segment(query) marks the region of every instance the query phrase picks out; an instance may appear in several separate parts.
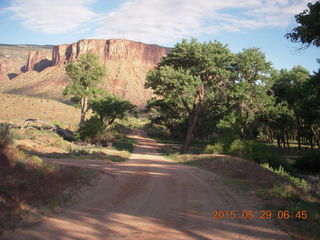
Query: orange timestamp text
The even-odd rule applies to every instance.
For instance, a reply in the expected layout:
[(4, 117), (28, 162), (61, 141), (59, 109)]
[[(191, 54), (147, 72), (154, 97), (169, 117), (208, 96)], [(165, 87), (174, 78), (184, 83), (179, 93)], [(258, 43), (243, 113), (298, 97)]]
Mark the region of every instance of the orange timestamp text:
[(269, 210), (245, 210), (241, 211), (231, 210), (213, 210), (211, 213), (211, 218), (216, 220), (231, 219), (242, 219), (246, 220), (255, 219), (259, 219), (266, 220), (271, 219), (286, 220), (290, 219), (301, 220), (306, 220), (308, 217), (308, 212), (305, 210), (295, 210), (297, 211), (289, 210), (279, 210), (275, 211)]

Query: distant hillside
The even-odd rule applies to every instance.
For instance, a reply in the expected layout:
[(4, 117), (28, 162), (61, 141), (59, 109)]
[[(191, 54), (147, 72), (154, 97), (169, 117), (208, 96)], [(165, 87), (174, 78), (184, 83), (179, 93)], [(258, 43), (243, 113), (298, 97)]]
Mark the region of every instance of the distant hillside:
[(10, 122), (16, 124), (21, 125), (23, 121), (29, 118), (35, 118), (43, 121), (52, 122), (61, 122), (65, 124), (72, 125), (77, 125), (79, 121), (80, 115), (80, 109), (75, 108), (71, 106), (53, 100), (43, 99), (33, 97), (29, 97), (9, 94), (0, 94), (0, 121)]
[[(21, 74), (10, 80), (4, 80), (0, 86), (0, 92), (7, 93), (50, 98), (58, 100), (63, 100), (62, 93), (63, 88), (69, 83), (65, 71), (64, 64), (72, 61), (76, 61), (80, 55), (89, 52), (93, 52), (99, 57), (102, 64), (104, 64), (107, 70), (107, 76), (101, 87), (123, 98), (130, 101), (140, 107), (144, 107), (147, 101), (152, 95), (152, 91), (144, 88), (147, 73), (156, 66), (159, 61), (171, 50), (157, 45), (146, 44), (122, 39), (112, 39), (108, 40), (100, 39), (85, 39), (74, 43), (55, 46), (51, 49), (49, 45), (42, 48), (45, 50), (38, 51), (30, 50), (33, 48), (28, 48), (30, 52), (26, 55), (26, 46), (21, 47), (23, 53), (19, 54), (17, 48), (13, 48), (16, 56), (20, 56), (24, 55), (26, 64), (25, 68), (26, 72)], [(52, 52), (52, 58), (48, 57), (48, 52)]]
[(30, 51), (39, 51), (43, 52), (47, 57), (52, 56), (52, 50), (53, 46), (49, 45), (16, 45), (4, 44), (0, 44), (0, 80), (11, 79), (24, 71), (24, 67), (27, 63), (28, 58)]

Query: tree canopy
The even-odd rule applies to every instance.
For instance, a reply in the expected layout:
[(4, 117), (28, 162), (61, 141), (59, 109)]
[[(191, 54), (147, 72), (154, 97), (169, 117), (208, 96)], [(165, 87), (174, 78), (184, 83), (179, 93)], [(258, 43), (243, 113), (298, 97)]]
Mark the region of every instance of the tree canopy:
[(318, 1), (314, 3), (308, 3), (308, 9), (306, 9), (300, 13), (295, 16), (296, 20), (296, 21), (299, 25), (292, 30), (291, 32), (286, 34), (285, 36), (289, 39), (294, 42), (300, 42), (304, 45), (308, 46), (312, 44), (318, 47), (320, 46), (320, 1)]
[(103, 96), (103, 97), (95, 99), (90, 103), (90, 108), (92, 109), (93, 113), (99, 117), (100, 121), (106, 123), (107, 125), (111, 125), (114, 121), (116, 119), (122, 119), (128, 114), (132, 114), (132, 115), (136, 114), (134, 105), (127, 101), (122, 99), (119, 97), (112, 94), (107, 94)]
[[(301, 66), (297, 66), (289, 70), (283, 69), (279, 71), (275, 70), (272, 65), (266, 58), (264, 53), (259, 48), (249, 48), (235, 54), (230, 51), (227, 46), (217, 41), (200, 43), (196, 39), (184, 40), (177, 44), (169, 54), (163, 58), (156, 68), (148, 73), (145, 86), (152, 88), (156, 96), (148, 102), (147, 109), (153, 113), (152, 123), (166, 127), (172, 136), (184, 138), (183, 152), (187, 152), (193, 139), (202, 141), (211, 139), (216, 142), (217, 136), (228, 135), (235, 139), (248, 140), (260, 138), (273, 143), (275, 139), (280, 147), (289, 147), (289, 139), (297, 139), (299, 148), (301, 147), (302, 141), (308, 141), (311, 145), (315, 143), (320, 147), (319, 115), (318, 90), (319, 74), (310, 77), (309, 72)], [(311, 111), (307, 106), (313, 106)]]
[(208, 107), (209, 99), (220, 97), (223, 89), (231, 78), (232, 73), (231, 69), (231, 65), (235, 57), (226, 46), (219, 42), (211, 42), (199, 43), (195, 38), (189, 41), (183, 39), (181, 43), (177, 43), (173, 50), (165, 57), (162, 60), (157, 68), (149, 73), (147, 77), (146, 86), (152, 88), (154, 92), (162, 99), (152, 103), (157, 103), (160, 108), (180, 108), (187, 120), (181, 120), (186, 123), (185, 130), (185, 142), (182, 151), (185, 152), (189, 149), (194, 133), (196, 126), (199, 122), (200, 113)]
[(70, 80), (69, 85), (64, 89), (63, 94), (73, 97), (80, 100), (81, 106), (81, 111), (80, 126), (84, 124), (86, 114), (88, 110), (88, 100), (92, 98), (94, 95), (100, 91), (98, 88), (98, 84), (102, 82), (105, 75), (106, 71), (105, 67), (99, 63), (99, 59), (95, 54), (91, 53), (87, 53), (80, 56), (77, 62), (71, 62), (66, 65), (66, 73)]

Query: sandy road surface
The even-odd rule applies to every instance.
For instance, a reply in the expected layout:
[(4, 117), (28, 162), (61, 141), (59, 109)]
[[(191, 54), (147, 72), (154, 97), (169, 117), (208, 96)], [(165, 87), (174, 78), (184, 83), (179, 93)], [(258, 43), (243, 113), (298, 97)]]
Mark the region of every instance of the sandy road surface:
[(60, 213), (47, 218), (43, 221), (30, 227), (19, 230), (12, 234), (4, 235), (3, 239), (35, 240), (39, 239), (54, 240), (128, 239), (243, 239), (291, 239), (288, 235), (282, 232), (269, 220), (215, 220), (211, 219), (211, 210), (260, 210), (256, 200), (242, 194), (236, 193), (216, 180), (211, 173), (198, 169), (184, 166), (170, 161), (159, 155), (156, 149), (160, 146), (156, 142), (146, 137), (142, 131), (135, 131), (135, 137), (138, 143), (129, 161), (121, 163), (108, 163), (96, 160), (71, 160), (65, 159), (53, 160), (57, 163), (104, 169), (106, 173), (101, 177), (96, 185), (83, 192), (80, 199), (71, 207), (65, 209)]

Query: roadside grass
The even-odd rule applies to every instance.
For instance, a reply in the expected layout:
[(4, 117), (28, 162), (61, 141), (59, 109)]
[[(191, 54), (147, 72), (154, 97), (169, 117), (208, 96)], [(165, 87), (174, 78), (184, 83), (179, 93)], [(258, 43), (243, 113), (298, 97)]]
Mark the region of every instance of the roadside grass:
[(71, 200), (83, 185), (87, 184), (98, 175), (98, 171), (90, 169), (84, 169), (80, 168), (54, 165), (43, 162), (41, 158), (30, 154), (16, 147), (12, 143), (12, 137), (7, 127), (1, 127), (0, 131), (2, 138), (7, 140), (1, 141), (0, 146), (0, 233), (5, 230), (10, 230), (20, 226), (34, 222), (39, 220), (43, 214), (48, 213), (57, 207)]
[(99, 146), (83, 143), (75, 143), (66, 141), (56, 133), (52, 131), (44, 129), (41, 130), (32, 128), (26, 129), (13, 129), (12, 133), (15, 140), (15, 145), (20, 149), (31, 154), (49, 158), (58, 158), (97, 159), (106, 161), (119, 162), (126, 161), (132, 153), (135, 142), (133, 139), (128, 137), (128, 129), (119, 131), (115, 137), (114, 141), (108, 147)]
[(162, 155), (168, 158), (179, 163), (186, 165), (200, 168), (214, 172), (216, 177), (221, 181), (236, 190), (242, 190), (258, 196), (264, 200), (265, 204), (264, 209), (269, 209), (276, 213), (279, 210), (289, 210), (293, 213), (300, 211), (307, 211), (309, 217), (305, 220), (296, 218), (284, 220), (274, 220), (280, 225), (282, 229), (298, 239), (320, 239), (320, 181), (315, 183), (294, 177), (282, 168), (275, 169), (266, 164), (260, 165), (242, 158), (220, 154), (200, 154), (203, 149), (203, 144), (195, 144), (191, 149), (189, 154), (181, 154), (180, 151), (182, 145), (182, 141), (163, 141), (164, 145), (159, 151)]

